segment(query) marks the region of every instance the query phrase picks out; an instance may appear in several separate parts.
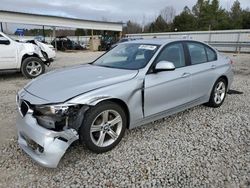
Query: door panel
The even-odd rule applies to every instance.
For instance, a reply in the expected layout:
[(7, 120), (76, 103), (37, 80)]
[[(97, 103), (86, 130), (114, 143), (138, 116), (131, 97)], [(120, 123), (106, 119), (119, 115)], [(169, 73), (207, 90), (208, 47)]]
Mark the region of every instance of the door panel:
[(158, 57), (156, 58), (155, 63), (156, 64), (161, 61), (168, 61), (174, 64), (176, 69), (173, 71), (167, 71), (155, 73), (147, 74), (145, 78), (144, 105), (144, 113), (146, 117), (152, 115), (165, 111), (178, 106), (186, 103), (190, 101), (191, 75), (186, 66), (186, 56), (184, 52), (183, 44), (180, 42), (176, 42), (167, 45), (160, 53)]
[(154, 74), (150, 74), (146, 75), (145, 80), (145, 90), (144, 95), (145, 93), (144, 109), (145, 117), (176, 107), (190, 101), (190, 89), (191, 83), (190, 85), (191, 78), (186, 71), (187, 66), (173, 71), (162, 72)]
[(209, 91), (215, 81), (214, 79), (215, 77), (214, 68), (213, 68), (215, 63), (213, 62), (209, 62), (198, 65), (193, 65), (191, 70), (190, 71), (192, 75), (191, 88), (191, 95), (193, 100), (203, 97), (207, 96), (205, 95), (210, 95)]
[(189, 72), (190, 72), (192, 76), (191, 83), (191, 94), (192, 100), (196, 100), (196, 99), (207, 96), (211, 96), (209, 92), (215, 81), (215, 79), (216, 61), (217, 57), (214, 51), (207, 46), (201, 43), (195, 42), (187, 42), (187, 46), (190, 56), (191, 64)]
[(0, 35), (0, 70), (3, 69), (16, 69), (17, 67), (17, 50), (15, 44), (11, 41), (10, 40), (10, 44), (2, 44), (1, 41), (5, 41), (9, 40)]

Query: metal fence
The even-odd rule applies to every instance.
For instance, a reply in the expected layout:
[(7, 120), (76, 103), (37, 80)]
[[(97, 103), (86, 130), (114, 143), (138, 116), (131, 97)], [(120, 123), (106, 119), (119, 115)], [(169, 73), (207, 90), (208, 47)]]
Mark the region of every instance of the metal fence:
[[(177, 38), (188, 38), (205, 42), (213, 46), (219, 50), (219, 51), (230, 52), (237, 52), (250, 53), (250, 29), (248, 30), (234, 30), (212, 31), (201, 31), (183, 32), (179, 32), (157, 33), (147, 33), (133, 34), (129, 34), (125, 35), (128, 37), (137, 38), (142, 38), (146, 39), (153, 38), (168, 38), (172, 39)], [(91, 36), (68, 36), (68, 38), (78, 43), (83, 44), (88, 44), (89, 40)], [(11, 36), (17, 39), (24, 39), (28, 40), (30, 39), (34, 39), (34, 36), (23, 36), (25, 37)], [(52, 35), (51, 37), (47, 37), (45, 38), (46, 42), (50, 43), (53, 39)], [(93, 37), (96, 38), (101, 37), (97, 35)]]
[(213, 46), (219, 50), (219, 51), (232, 52), (239, 52), (250, 53), (250, 30), (225, 30), (221, 31), (201, 31), (183, 32), (179, 32), (157, 33), (147, 33), (133, 34), (129, 34), (125, 35), (128, 37), (137, 38), (142, 38), (146, 39), (153, 38), (171, 38), (169, 39), (178, 38), (188, 38), (205, 42)]
[[(89, 39), (93, 36), (67, 36), (67, 38), (80, 44), (87, 44), (89, 43)], [(34, 36), (23, 36), (11, 35), (12, 38), (18, 40), (32, 40), (36, 37)], [(51, 36), (47, 37), (45, 37), (45, 41), (48, 43), (50, 43), (55, 39)], [(98, 38), (101, 36), (95, 35), (94, 34), (93, 38)]]

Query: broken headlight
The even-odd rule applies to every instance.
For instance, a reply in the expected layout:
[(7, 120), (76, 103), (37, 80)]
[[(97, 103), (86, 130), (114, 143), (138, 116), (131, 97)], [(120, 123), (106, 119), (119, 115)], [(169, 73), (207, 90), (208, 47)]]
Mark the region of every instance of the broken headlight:
[(75, 107), (71, 105), (67, 105), (63, 104), (61, 105), (53, 105), (37, 106), (35, 107), (35, 111), (40, 114), (43, 115), (57, 115), (61, 116), (66, 115), (68, 114), (70, 106), (71, 107)]
[(75, 105), (69, 104), (71, 105), (65, 104), (59, 104), (57, 105), (49, 105), (35, 106), (34, 109), (34, 115), (36, 118), (39, 124), (44, 127), (49, 129), (59, 131), (69, 127), (75, 124), (75, 120), (77, 119), (80, 108), (81, 110), (81, 105)]

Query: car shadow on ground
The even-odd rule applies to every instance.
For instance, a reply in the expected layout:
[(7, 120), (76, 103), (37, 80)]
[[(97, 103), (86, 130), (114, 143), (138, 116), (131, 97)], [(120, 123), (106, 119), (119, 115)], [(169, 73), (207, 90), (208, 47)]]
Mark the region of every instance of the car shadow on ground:
[(23, 78), (21, 79), (26, 78), (19, 72), (0, 72), (0, 80), (11, 79), (16, 79)]
[(227, 93), (227, 94), (232, 95), (239, 95), (243, 94), (243, 92), (235, 90), (229, 90)]

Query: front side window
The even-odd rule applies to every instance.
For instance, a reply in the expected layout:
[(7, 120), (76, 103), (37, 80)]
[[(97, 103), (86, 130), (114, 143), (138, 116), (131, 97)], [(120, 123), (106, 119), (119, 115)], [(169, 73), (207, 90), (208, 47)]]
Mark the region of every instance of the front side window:
[(0, 44), (5, 44), (5, 45), (9, 44), (9, 40), (0, 34)]
[(0, 41), (4, 41), (7, 40), (7, 39), (0, 34)]
[(188, 42), (187, 44), (189, 51), (191, 60), (191, 64), (194, 65), (203, 63), (207, 62), (207, 57), (204, 45), (197, 43)]
[(175, 68), (185, 67), (185, 58), (184, 54), (183, 45), (180, 43), (174, 43), (176, 44), (171, 44), (164, 48), (158, 57), (156, 61), (157, 63), (161, 61), (165, 61), (172, 62), (175, 66)]
[(94, 65), (106, 67), (123, 69), (136, 70), (145, 67), (150, 60), (158, 49), (158, 45), (148, 44), (126, 43), (128, 44), (121, 44), (111, 50), (104, 55), (100, 58), (96, 60), (93, 64)]

